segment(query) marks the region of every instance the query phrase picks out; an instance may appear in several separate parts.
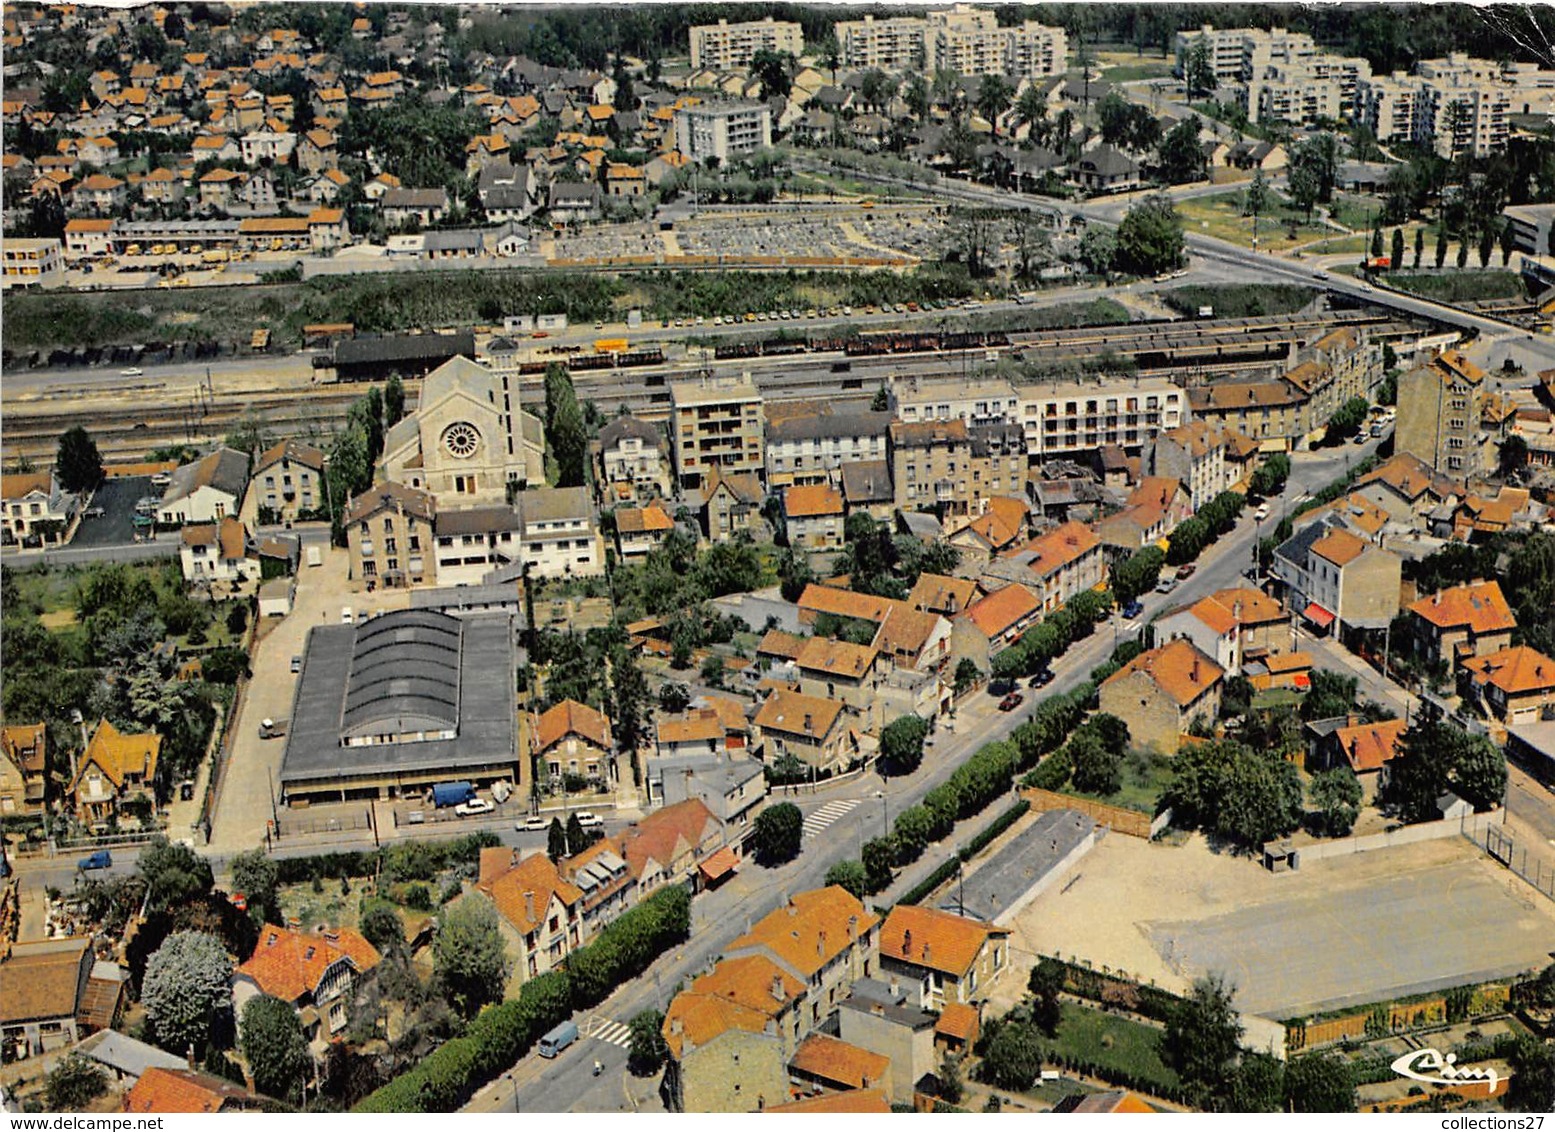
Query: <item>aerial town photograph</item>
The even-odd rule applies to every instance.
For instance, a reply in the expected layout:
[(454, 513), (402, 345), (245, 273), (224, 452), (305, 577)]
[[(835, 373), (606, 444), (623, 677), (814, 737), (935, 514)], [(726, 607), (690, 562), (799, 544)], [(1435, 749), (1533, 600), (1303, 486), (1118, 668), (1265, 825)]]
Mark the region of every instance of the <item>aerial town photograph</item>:
[(4, 4), (0, 397), (0, 1103), (10, 1127), (160, 1129), (164, 1114), (517, 1113), (1068, 1113), (1413, 1114), (1417, 1127), (1537, 1130), (1555, 1107), (1555, 7), (1531, 4), (747, 3), (78, 2)]

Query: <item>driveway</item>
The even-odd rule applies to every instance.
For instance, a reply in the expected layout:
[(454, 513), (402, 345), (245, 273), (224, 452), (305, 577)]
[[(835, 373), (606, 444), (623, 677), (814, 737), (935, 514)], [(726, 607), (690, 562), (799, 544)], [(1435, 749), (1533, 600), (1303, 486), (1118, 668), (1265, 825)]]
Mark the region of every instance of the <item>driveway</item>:
[[(95, 492), (90, 507), (103, 509), (104, 514), (98, 518), (83, 518), (74, 537), (69, 544), (71, 548), (86, 549), (123, 545), (134, 542), (133, 522), (135, 503), (143, 497), (152, 496), (161, 497), (161, 491), (152, 486), (150, 477), (126, 477), (106, 480)], [(177, 539), (176, 535), (163, 534), (163, 538)]]

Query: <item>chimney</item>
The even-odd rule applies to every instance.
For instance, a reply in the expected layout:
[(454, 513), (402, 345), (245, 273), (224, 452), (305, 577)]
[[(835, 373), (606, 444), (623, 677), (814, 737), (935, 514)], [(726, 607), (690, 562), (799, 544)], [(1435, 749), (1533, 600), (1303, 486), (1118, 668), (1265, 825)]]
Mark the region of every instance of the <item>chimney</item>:
[(340, 937), (338, 928), (328, 928), (322, 934), (323, 939), (330, 944), (338, 944)]
[(783, 987), (782, 979), (780, 975), (774, 975), (772, 979), (770, 991), (772, 997), (776, 1000), (780, 1002), (785, 998)]
[(524, 891), (524, 900), (526, 917), (531, 923), (536, 919), (534, 899), (535, 895), (533, 891)]
[(826, 942), (827, 936), (825, 930), (823, 929), (817, 933), (817, 950), (818, 956), (824, 957), (826, 953)]
[(902, 945), (902, 953), (905, 955), (911, 955), (912, 933), (910, 929), (904, 930)]
[(676, 1015), (670, 1019), (670, 1031), (672, 1035), (682, 1035), (684, 1030), (683, 1020), (680, 1016)]
[(858, 937), (858, 926), (859, 920), (857, 915), (850, 915), (848, 922), (848, 934), (850, 942), (856, 942)]
[(1196, 683), (1200, 680), (1200, 662), (1196, 653), (1192, 661), (1191, 677), (1192, 681)]
[(897, 1000), (900, 996), (900, 985), (898, 977), (893, 974), (889, 984), (890, 995), (893, 1000)]
[(807, 712), (804, 716), (804, 729), (807, 733), (813, 731), (813, 718), (812, 714)]
[(924, 962), (927, 963), (931, 960), (931, 947), (929, 943), (925, 941), (922, 957)]

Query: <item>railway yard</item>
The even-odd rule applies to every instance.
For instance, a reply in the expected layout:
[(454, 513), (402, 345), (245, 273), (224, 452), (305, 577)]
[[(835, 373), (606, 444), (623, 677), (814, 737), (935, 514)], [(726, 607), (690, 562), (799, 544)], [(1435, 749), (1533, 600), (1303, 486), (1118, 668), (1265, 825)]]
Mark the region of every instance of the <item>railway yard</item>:
[[(561, 340), (522, 340), (518, 365), (524, 386), (539, 398), (545, 364), (558, 361), (572, 369), (580, 398), (593, 401), (608, 416), (622, 406), (650, 420), (666, 415), (671, 382), (704, 373), (749, 373), (767, 398), (784, 401), (840, 392), (867, 396), (883, 382), (998, 370), (1021, 382), (1097, 369), (1113, 360), (1142, 374), (1172, 372), (1195, 382), (1226, 376), (1262, 376), (1284, 368), (1297, 346), (1341, 325), (1364, 325), (1384, 337), (1407, 337), (1413, 328), (1374, 311), (1361, 310), (1028, 331), (906, 331), (847, 333), (840, 326), (765, 336), (744, 326), (698, 329), (696, 343), (670, 338), (647, 339), (629, 354), (603, 355)], [(62, 431), (86, 417), (105, 457), (138, 457), (158, 446), (215, 442), (244, 422), (260, 422), (274, 436), (327, 437), (360, 392), (359, 382), (328, 380), (331, 371), (316, 351), (287, 356), (255, 355), (105, 374), (101, 367), (41, 371), (11, 385), (6, 394), (5, 459), (49, 457)], [(486, 332), (475, 338), (479, 354), (495, 335)], [(419, 381), (411, 379), (406, 388), (412, 399), (419, 394)]]

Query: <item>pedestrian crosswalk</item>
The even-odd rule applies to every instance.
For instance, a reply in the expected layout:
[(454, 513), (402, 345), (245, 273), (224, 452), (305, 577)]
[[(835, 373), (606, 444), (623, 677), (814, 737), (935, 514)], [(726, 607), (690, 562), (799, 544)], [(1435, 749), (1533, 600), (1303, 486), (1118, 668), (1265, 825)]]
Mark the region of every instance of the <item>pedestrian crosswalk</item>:
[(814, 837), (819, 835), (829, 826), (857, 807), (861, 803), (856, 799), (829, 801), (807, 817), (803, 823), (803, 834)]
[(630, 1029), (628, 1025), (603, 1016), (594, 1016), (586, 1032), (588, 1036), (626, 1049), (630, 1047)]

